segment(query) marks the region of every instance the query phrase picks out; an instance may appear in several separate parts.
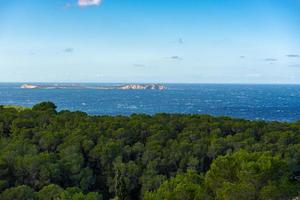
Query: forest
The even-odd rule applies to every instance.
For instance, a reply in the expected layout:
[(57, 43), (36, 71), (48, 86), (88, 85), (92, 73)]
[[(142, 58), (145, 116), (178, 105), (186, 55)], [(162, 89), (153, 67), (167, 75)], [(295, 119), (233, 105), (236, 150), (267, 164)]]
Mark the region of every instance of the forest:
[(151, 200), (291, 200), (300, 196), (300, 122), (279, 122), (253, 121), (223, 117), (214, 117), (206, 115), (160, 114), (153, 115), (135, 114), (128, 116), (91, 116), (82, 112), (72, 112), (67, 110), (57, 111), (55, 104), (48, 102), (42, 102), (29, 109), (17, 109), (13, 107), (0, 106), (0, 200), (137, 200), (142, 199)]

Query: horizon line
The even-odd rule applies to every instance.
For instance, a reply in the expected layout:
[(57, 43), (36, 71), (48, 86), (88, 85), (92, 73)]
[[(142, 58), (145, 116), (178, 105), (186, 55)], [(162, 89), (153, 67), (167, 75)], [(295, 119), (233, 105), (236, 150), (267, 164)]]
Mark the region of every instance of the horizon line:
[(231, 83), (217, 82), (211, 83), (213, 82), (155, 82), (157, 81), (149, 82), (96, 82), (80, 81), (76, 82), (66, 81), (56, 81), (58, 82), (51, 81), (47, 82), (47, 81), (42, 82), (36, 81), (31, 81), (33, 82), (27, 81), (29, 82), (21, 81), (13, 81), (9, 82), (5, 81), (0, 81), (0, 84), (47, 84), (180, 84), (185, 85), (189, 84), (193, 85), (194, 84), (213, 85), (300, 85), (300, 81), (299, 83), (273, 83), (269, 82), (263, 83), (262, 82), (254, 83), (249, 82), (249, 83), (233, 82)]

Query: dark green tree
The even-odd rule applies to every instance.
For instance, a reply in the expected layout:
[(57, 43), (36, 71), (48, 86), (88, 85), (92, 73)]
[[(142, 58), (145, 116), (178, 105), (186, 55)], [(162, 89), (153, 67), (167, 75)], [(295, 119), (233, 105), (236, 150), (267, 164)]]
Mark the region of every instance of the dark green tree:
[(0, 194), (0, 199), (3, 200), (36, 200), (36, 197), (33, 189), (25, 185), (21, 185), (16, 187), (10, 188), (6, 190)]
[(54, 103), (50, 102), (44, 102), (37, 104), (34, 106), (32, 108), (33, 111), (55, 111), (57, 107), (56, 106)]

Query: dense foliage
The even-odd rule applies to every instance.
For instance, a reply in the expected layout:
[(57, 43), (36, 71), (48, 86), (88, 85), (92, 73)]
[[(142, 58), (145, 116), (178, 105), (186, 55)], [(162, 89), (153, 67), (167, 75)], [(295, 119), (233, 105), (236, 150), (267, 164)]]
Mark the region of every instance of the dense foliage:
[(56, 105), (47, 102), (36, 105), (31, 109), (16, 109), (12, 107), (0, 107), (0, 200), (19, 200), (23, 199), (42, 200), (67, 200), (136, 199), (157, 200), (161, 199), (174, 200), (190, 200), (194, 199), (205, 200), (215, 199), (220, 200), (232, 200), (239, 199), (248, 200), (291, 199), (300, 195), (300, 122), (288, 123), (253, 121), (201, 115), (159, 114), (153, 116), (144, 115), (120, 116), (89, 116), (83, 112), (56, 111)]

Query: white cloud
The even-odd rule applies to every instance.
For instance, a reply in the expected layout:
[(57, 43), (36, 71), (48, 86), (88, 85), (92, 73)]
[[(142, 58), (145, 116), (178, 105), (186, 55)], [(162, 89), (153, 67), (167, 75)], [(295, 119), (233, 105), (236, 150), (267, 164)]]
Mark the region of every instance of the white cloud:
[(102, 2), (102, 0), (78, 0), (78, 5), (82, 7), (87, 6), (97, 6), (101, 4)]

